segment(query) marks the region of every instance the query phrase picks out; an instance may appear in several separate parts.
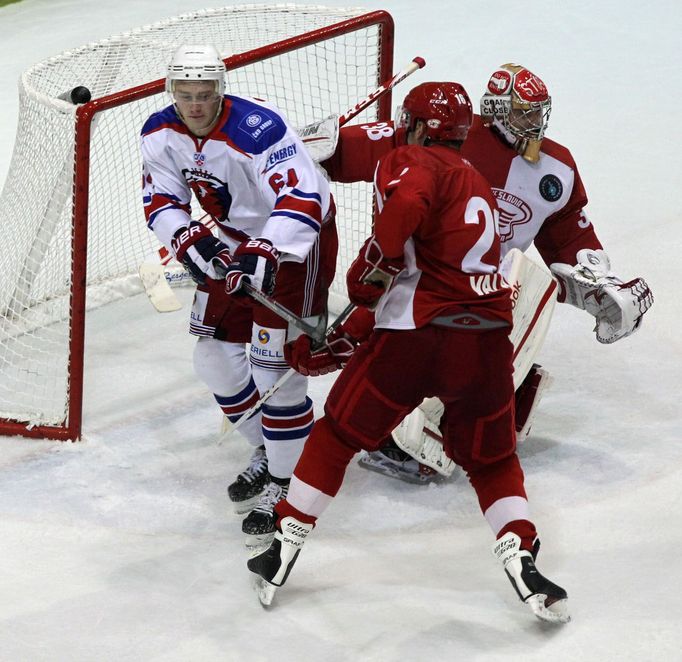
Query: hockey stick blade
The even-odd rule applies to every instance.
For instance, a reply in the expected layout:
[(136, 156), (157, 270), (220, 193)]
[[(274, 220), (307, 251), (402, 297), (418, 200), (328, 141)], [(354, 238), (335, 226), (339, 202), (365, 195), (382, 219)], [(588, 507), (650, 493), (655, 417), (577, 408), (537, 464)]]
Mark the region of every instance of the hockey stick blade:
[(138, 272), (141, 282), (150, 301), (156, 310), (162, 313), (175, 311), (181, 309), (182, 305), (172, 290), (166, 277), (166, 272), (161, 264), (144, 263), (140, 265)]

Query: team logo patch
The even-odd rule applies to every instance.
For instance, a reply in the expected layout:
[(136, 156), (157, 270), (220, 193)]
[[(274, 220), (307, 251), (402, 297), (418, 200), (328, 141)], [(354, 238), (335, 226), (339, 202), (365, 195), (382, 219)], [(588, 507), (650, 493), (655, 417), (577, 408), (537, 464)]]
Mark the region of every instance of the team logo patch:
[(214, 175), (205, 170), (197, 169), (188, 170), (183, 168), (183, 175), (187, 183), (194, 193), (203, 210), (220, 222), (226, 222), (232, 202), (232, 197), (226, 183), (222, 181)]
[(492, 74), (487, 86), (488, 90), (491, 94), (500, 95), (505, 94), (509, 89), (512, 79), (511, 73), (505, 70), (498, 70)]
[(559, 200), (563, 193), (563, 186), (559, 178), (552, 174), (548, 174), (541, 178), (539, 185), (539, 189), (540, 193), (545, 200), (552, 202)]
[(500, 236), (501, 242), (511, 241), (514, 237), (517, 226), (523, 225), (531, 221), (532, 217), (532, 210), (526, 202), (517, 196), (502, 189), (493, 188), (492, 191), (497, 201), (500, 212), (499, 224)]
[(265, 344), (269, 342), (270, 338), (270, 334), (264, 329), (260, 329), (258, 332), (258, 339), (260, 343)]

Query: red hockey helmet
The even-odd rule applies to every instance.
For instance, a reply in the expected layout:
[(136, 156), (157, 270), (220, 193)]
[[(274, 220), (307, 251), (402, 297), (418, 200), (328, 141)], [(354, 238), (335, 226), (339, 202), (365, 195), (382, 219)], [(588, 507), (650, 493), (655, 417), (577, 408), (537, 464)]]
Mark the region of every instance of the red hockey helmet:
[(461, 84), (452, 82), (426, 82), (412, 89), (405, 98), (398, 110), (395, 124), (397, 144), (405, 144), (407, 134), (414, 129), (417, 120), (422, 120), (426, 126), (427, 142), (448, 141), (461, 141), (465, 140), (473, 119), (473, 107), (467, 92)]

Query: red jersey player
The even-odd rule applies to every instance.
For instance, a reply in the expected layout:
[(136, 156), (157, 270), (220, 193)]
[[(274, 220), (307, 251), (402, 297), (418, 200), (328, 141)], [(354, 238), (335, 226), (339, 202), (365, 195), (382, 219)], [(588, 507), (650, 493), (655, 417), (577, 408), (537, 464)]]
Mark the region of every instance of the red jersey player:
[(516, 453), (512, 364), (510, 289), (498, 270), (501, 244), (497, 228), (498, 207), (488, 183), (459, 152), (473, 120), (472, 106), (464, 87), (455, 83), (424, 83), (407, 94), (397, 128), (399, 147), (382, 157), (376, 169), (375, 186), (378, 214), (373, 232), (346, 274), (350, 301), (362, 307), (376, 307), (376, 323), (367, 341), (357, 348), (329, 393), (324, 417), (316, 422), (295, 469), (287, 497), (276, 505), (277, 531), (270, 547), (248, 560), (262, 601), (269, 605), (276, 587), (284, 584), (314, 523), (340, 489), (348, 464), (359, 450), (377, 450), (391, 431), (424, 397), (437, 396), (445, 403), (444, 442), (450, 456), (467, 472), (484, 514), (497, 539), (494, 548), (520, 598), (542, 619), (560, 623), (568, 620), (566, 592), (539, 574), (534, 563), (538, 547), (535, 525), (530, 520), (522, 470)]
[[(520, 65), (505, 64), (492, 74), (480, 104), (481, 116), (476, 116), (461, 153), (483, 174), (491, 185), (500, 210), (501, 257), (516, 247), (524, 252), (533, 243), (560, 285), (559, 300), (585, 310), (595, 317), (597, 341), (610, 344), (631, 334), (641, 326), (642, 318), (654, 300), (645, 281), (639, 277), (625, 283), (611, 271), (610, 262), (584, 210), (588, 198), (571, 153), (563, 146), (545, 137), (552, 100), (542, 79)], [(376, 162), (396, 144), (396, 133), (391, 122), (342, 127), (335, 155), (322, 164), (334, 181), (372, 181)], [(419, 480), (429, 476), (418, 463), (392, 443), (360, 460), (364, 465), (405, 479)], [(516, 423), (520, 440), (528, 432), (539, 394), (546, 383), (547, 372), (534, 365), (516, 395)], [(319, 365), (323, 357), (316, 356)]]

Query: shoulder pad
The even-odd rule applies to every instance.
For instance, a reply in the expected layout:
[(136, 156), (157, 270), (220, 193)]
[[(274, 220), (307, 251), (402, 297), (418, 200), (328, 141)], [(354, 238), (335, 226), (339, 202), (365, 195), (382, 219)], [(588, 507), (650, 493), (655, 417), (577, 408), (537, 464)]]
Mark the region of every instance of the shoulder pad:
[(248, 153), (255, 154), (261, 154), (278, 142), (283, 139), (287, 131), (287, 126), (283, 118), (276, 110), (256, 103), (248, 99), (228, 95), (227, 98), (231, 104), (229, 117), (222, 130), (239, 148)]

